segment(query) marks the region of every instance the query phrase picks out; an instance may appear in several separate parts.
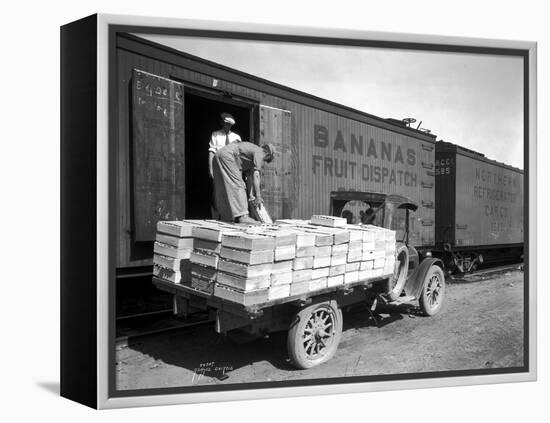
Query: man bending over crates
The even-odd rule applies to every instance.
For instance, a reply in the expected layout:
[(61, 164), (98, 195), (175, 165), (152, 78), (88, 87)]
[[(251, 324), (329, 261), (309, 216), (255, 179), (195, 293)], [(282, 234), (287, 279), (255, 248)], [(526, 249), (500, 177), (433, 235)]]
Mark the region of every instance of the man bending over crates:
[[(215, 205), (222, 221), (242, 223), (258, 223), (250, 217), (248, 211), (248, 196), (252, 197), (256, 206), (263, 202), (260, 190), (260, 172), (264, 162), (270, 163), (274, 156), (274, 148), (270, 143), (261, 147), (249, 142), (239, 142), (230, 144), (218, 150), (213, 160), (213, 177), (214, 183)], [(243, 173), (250, 182), (248, 193), (246, 184), (243, 178)]]

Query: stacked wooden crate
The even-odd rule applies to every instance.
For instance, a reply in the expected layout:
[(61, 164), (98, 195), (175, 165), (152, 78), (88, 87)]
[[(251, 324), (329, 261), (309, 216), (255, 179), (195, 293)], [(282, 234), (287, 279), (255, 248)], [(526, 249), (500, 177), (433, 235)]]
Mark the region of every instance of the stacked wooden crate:
[(274, 243), (273, 265), (271, 269), (270, 284), (268, 295), (269, 300), (274, 300), (290, 296), (290, 291), (293, 275), (293, 261), (296, 255), (296, 233), (275, 227), (267, 227), (260, 232), (272, 239)]
[(373, 258), (373, 270), (372, 277), (378, 277), (387, 274), (392, 274), (394, 269), (396, 245), (395, 231), (390, 231), (371, 225), (367, 225), (366, 228), (367, 228), (375, 233), (374, 239), (375, 243), (374, 250), (368, 255)]
[(349, 232), (344, 229), (339, 229), (319, 226), (306, 223), (302, 223), (297, 227), (305, 233), (314, 236), (313, 257), (311, 268), (311, 278), (308, 285), (298, 280), (293, 291), (297, 293), (303, 293), (322, 289), (330, 286), (339, 285), (345, 273), (345, 268), (349, 239)]
[(242, 231), (233, 233), (229, 232), (224, 233), (221, 243), (218, 277), (215, 287), (215, 295), (219, 297), (246, 305), (267, 302), (274, 256), (274, 240), (270, 237), (255, 233), (249, 233)]
[(193, 228), (194, 248), (190, 258), (192, 267), (191, 280), (191, 287), (199, 291), (205, 292), (210, 294), (214, 294), (215, 285), (218, 275), (218, 268), (222, 246), (222, 240), (224, 233), (235, 232), (238, 230), (233, 226), (212, 221), (207, 224), (202, 226), (197, 226)]
[[(395, 266), (395, 231), (388, 230), (371, 225), (348, 225), (344, 219), (327, 216), (312, 216), (311, 221), (303, 221), (291, 219), (284, 219), (276, 221), (277, 224), (295, 228), (315, 235), (315, 242), (312, 250), (313, 258), (310, 270), (306, 260), (299, 260), (298, 265), (305, 276), (311, 270), (310, 289), (324, 285), (324, 280), (318, 278), (327, 277), (326, 286), (330, 287), (347, 284), (392, 274)], [(307, 292), (305, 284), (302, 288), (297, 286), (292, 291), (298, 293)], [(301, 283), (299, 276), (293, 282)], [(330, 263), (327, 267), (329, 255)], [(330, 254), (328, 248), (330, 244)]]
[(154, 275), (171, 282), (179, 283), (183, 280), (190, 280), (191, 266), (190, 259), (193, 249), (193, 237), (192, 230), (194, 226), (202, 224), (202, 221), (164, 221), (158, 222), (156, 240), (154, 244), (153, 269)]
[[(312, 216), (312, 220), (278, 220), (275, 225), (247, 226), (208, 221), (160, 222), (155, 250), (155, 275), (174, 282), (188, 284), (194, 289), (247, 306), (317, 291), (330, 287), (348, 284), (392, 274), (395, 263), (395, 232), (369, 225), (347, 225), (345, 219), (328, 216)], [(166, 240), (166, 235), (170, 235), (173, 239)]]
[(393, 274), (395, 262), (395, 231), (386, 230), (372, 225), (360, 225), (358, 230), (362, 231), (363, 236), (362, 241), (362, 257), (359, 272), (359, 276), (360, 280), (370, 279)]

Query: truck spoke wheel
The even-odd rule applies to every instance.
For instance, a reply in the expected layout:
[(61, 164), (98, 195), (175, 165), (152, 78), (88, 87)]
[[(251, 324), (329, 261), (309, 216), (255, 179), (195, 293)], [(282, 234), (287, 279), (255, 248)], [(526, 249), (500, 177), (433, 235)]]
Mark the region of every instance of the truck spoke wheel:
[(419, 303), (421, 311), (428, 316), (432, 316), (438, 313), (442, 306), (445, 295), (445, 278), (442, 269), (437, 266), (432, 266), (429, 270), (425, 278), (423, 287)]
[(428, 303), (431, 307), (435, 307), (439, 304), (440, 298), (440, 294), (442, 287), (441, 281), (438, 275), (434, 274), (430, 279), (427, 287), (426, 288), (426, 294)]
[(299, 311), (293, 324), (290, 329), (288, 334), (287, 345), (289, 356), (296, 367), (304, 369), (318, 365), (330, 359), (334, 354), (337, 348), (342, 332), (342, 314), (335, 302), (326, 302), (309, 306)]
[[(332, 309), (326, 309), (322, 308), (314, 312), (309, 319), (304, 330), (303, 339), (303, 343), (308, 359), (313, 360), (317, 358), (324, 353), (334, 339), (334, 322), (336, 318), (336, 315)], [(307, 348), (307, 345), (311, 345), (315, 346), (311, 350)]]

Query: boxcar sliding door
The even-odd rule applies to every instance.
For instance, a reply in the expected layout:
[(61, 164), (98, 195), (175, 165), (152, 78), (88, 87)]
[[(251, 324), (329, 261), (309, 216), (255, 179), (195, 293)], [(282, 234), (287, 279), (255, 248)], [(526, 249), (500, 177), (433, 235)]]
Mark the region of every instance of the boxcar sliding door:
[(284, 218), (290, 218), (295, 204), (294, 198), (295, 186), (298, 177), (297, 172), (297, 167), (293, 160), (297, 160), (297, 154), (292, 155), (291, 111), (260, 105), (260, 145), (268, 143), (275, 145), (275, 156), (272, 162), (264, 165), (261, 188), (266, 208), (273, 219)]
[(139, 70), (134, 69), (132, 83), (132, 125), (133, 131), (132, 154), (133, 202), (132, 200), (134, 242), (155, 240), (156, 224), (158, 220), (175, 220), (185, 218), (185, 155), (184, 122), (184, 89), (183, 84)]

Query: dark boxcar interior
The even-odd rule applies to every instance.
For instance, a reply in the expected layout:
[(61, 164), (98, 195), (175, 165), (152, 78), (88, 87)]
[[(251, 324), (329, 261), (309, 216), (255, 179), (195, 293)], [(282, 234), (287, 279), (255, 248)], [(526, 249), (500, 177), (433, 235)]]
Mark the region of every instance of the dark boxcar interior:
[(225, 112), (232, 114), (237, 122), (231, 130), (239, 135), (243, 141), (251, 140), (250, 127), (251, 108), (230, 102), (217, 101), (193, 91), (185, 92), (185, 120), (186, 124), (185, 133), (186, 155), (186, 204), (185, 217), (191, 219), (200, 219), (211, 218), (210, 201), (212, 194), (212, 185), (209, 180), (208, 171), (208, 143), (212, 131), (220, 128), (220, 113)]

